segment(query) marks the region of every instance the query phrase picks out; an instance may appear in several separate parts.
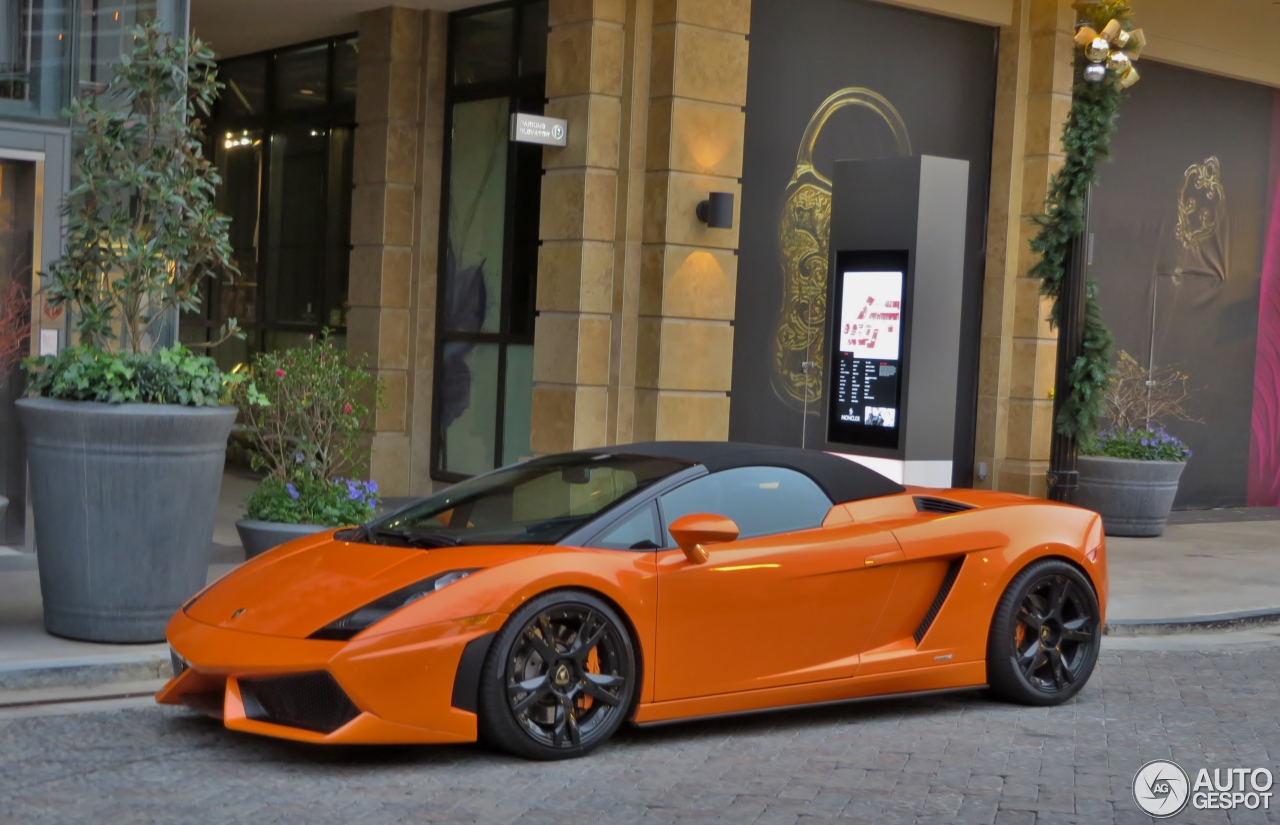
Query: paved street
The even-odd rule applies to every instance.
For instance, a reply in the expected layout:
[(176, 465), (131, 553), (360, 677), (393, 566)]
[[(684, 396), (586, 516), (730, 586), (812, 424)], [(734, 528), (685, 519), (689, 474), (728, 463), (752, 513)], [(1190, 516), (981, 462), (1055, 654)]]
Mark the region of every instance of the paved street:
[[(106, 712), (0, 719), (0, 823), (330, 823), (439, 822), (527, 823), (700, 822), (759, 823), (1066, 823), (1149, 822), (1131, 800), (1129, 786), (1137, 768), (1152, 758), (1172, 757), (1193, 775), (1201, 767), (1275, 767), (1280, 757), (1280, 644), (1221, 645), (1211, 652), (1124, 649), (1105, 650), (1098, 676), (1072, 705), (1047, 710), (997, 705), (976, 694), (874, 703), (624, 732), (618, 741), (584, 760), (552, 764), (524, 763), (474, 747), (321, 750), (229, 733), (209, 721), (181, 711), (144, 706)], [(1174, 822), (1280, 822), (1280, 813), (1198, 813), (1187, 809)]]

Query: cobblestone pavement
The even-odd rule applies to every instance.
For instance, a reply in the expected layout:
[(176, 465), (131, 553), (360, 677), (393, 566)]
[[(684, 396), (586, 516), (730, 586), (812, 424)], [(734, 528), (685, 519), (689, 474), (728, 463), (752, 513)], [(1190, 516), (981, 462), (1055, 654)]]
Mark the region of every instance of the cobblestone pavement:
[[(1031, 709), (995, 704), (977, 693), (861, 704), (623, 732), (615, 742), (583, 760), (549, 764), (526, 763), (475, 747), (319, 749), (235, 734), (188, 712), (154, 707), (0, 721), (0, 823), (375, 823), (408, 822), (549, 823), (683, 822), (772, 823), (1060, 823), (1151, 822), (1131, 800), (1130, 784), (1138, 767), (1150, 759), (1172, 757), (1193, 775), (1201, 767), (1272, 767), (1280, 760), (1280, 645), (1225, 646), (1211, 651), (1105, 650), (1095, 679), (1075, 701), (1059, 708)], [(1174, 822), (1280, 822), (1280, 812), (1196, 812), (1188, 808)]]

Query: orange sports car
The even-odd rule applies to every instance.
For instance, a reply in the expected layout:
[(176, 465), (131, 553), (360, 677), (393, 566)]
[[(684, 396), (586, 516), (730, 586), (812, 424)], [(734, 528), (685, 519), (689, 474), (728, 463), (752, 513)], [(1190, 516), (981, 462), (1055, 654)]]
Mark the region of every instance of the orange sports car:
[(726, 443), (654, 443), (583, 451), (532, 460), (468, 480), (366, 525), (301, 538), (253, 559), (190, 599), (167, 626), (175, 675), (156, 698), (216, 715), (231, 729), (314, 743), (438, 743), (483, 740), (527, 758), (552, 759), (582, 755), (607, 740), (625, 720), (642, 725), (819, 703), (985, 686), (1002, 699), (1036, 705), (1060, 704), (1082, 688), (1097, 659), (1108, 589), (1101, 519), (1086, 510), (1010, 494), (905, 488), (850, 460), (827, 453)]

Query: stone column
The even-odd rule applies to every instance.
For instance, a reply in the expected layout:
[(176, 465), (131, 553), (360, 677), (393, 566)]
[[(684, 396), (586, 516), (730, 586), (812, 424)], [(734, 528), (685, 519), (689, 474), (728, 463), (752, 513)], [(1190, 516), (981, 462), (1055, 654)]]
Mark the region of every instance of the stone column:
[(979, 487), (1044, 496), (1053, 423), (1053, 398), (1057, 333), (1048, 323), (1049, 303), (1039, 296), (1040, 280), (1027, 277), (1035, 260), (1028, 243), (1037, 230), (1030, 217), (1042, 211), (1051, 178), (1065, 160), (1060, 136), (1071, 104), (1074, 16), (1070, 0), (1015, 0), (1013, 25), (1001, 28), (996, 103), (980, 365), (976, 461), (989, 465), (988, 478), (974, 482)]
[(712, 192), (731, 192), (740, 208), (750, 14), (750, 0), (655, 0), (654, 6), (641, 282), (639, 306), (634, 440), (724, 440), (728, 438), (738, 237), (738, 215), (732, 229), (710, 229), (696, 217), (696, 207)]
[(370, 430), (371, 474), (390, 496), (430, 491), (429, 456), (442, 140), (442, 126), (447, 20), (443, 13), (388, 7), (360, 14), (356, 133), (354, 146), (348, 344), (352, 356), (367, 354), (382, 385), (384, 406), (373, 411)]
[(624, 54), (624, 0), (550, 0), (546, 94), (548, 115), (570, 119), (569, 147), (546, 151), (541, 195), (540, 240), (534, 358), (534, 380), (531, 441), (534, 452), (544, 454), (607, 444), (613, 297)]

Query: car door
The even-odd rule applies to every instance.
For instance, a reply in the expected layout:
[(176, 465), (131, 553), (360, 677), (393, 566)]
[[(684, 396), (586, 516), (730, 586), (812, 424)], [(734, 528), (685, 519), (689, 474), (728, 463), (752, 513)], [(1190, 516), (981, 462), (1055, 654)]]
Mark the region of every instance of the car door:
[(695, 565), (671, 541), (658, 554), (658, 613), (655, 665), (655, 700), (664, 701), (848, 677), (857, 669), (860, 651), (885, 605), (902, 553), (892, 534), (869, 525), (822, 526), (832, 505), (824, 492), (808, 477), (790, 469), (748, 466), (700, 477), (660, 497), (664, 527), (686, 514), (711, 513), (733, 519), (740, 529), (739, 540), (708, 547), (708, 561)]

